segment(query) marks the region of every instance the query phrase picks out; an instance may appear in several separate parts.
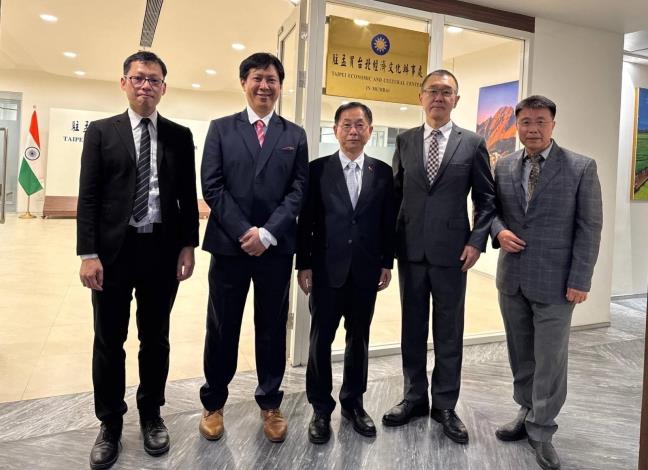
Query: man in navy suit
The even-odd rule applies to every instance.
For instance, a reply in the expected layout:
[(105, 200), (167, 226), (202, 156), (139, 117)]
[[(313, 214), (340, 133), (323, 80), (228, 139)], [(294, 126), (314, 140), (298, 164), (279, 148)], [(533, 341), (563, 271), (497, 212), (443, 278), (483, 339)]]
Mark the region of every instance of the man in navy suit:
[(371, 437), (376, 435), (375, 425), (363, 406), (363, 397), (367, 384), (369, 331), (377, 293), (389, 285), (393, 263), (395, 218), (392, 172), (390, 166), (364, 154), (364, 147), (372, 133), (372, 112), (363, 103), (353, 102), (341, 106), (336, 110), (334, 131), (341, 149), (332, 155), (315, 160), (310, 165), (308, 200), (299, 218), (297, 262), (299, 284), (304, 293), (310, 294), (311, 315), (310, 347), (306, 381), (307, 398), (315, 410), (308, 431), (309, 441), (320, 444), (330, 439), (330, 416), (336, 404), (332, 396), (331, 347), (340, 319), (345, 317), (346, 341), (343, 382), (340, 397), (342, 416), (350, 420), (358, 433)]
[(251, 280), (254, 285), (255, 348), (258, 382), (255, 397), (261, 410), (264, 432), (271, 442), (283, 442), (288, 426), (280, 410), (283, 393), (280, 388), (285, 368), (289, 280), (296, 243), (296, 220), (301, 208), (308, 177), (308, 153), (305, 133), (303, 129), (279, 116), (272, 110), (280, 94), (284, 75), (283, 65), (275, 56), (267, 53), (255, 53), (241, 62), (239, 72), (240, 80), (248, 105), (242, 112), (212, 121), (205, 142), (201, 173), (203, 196), (211, 210), (202, 248), (212, 254), (209, 275), (209, 295), (204, 360), (205, 384), (201, 387), (200, 395), (204, 408), (199, 430), (206, 439), (218, 440), (224, 432), (223, 407), (228, 397), (228, 385), (236, 372), (241, 320)]

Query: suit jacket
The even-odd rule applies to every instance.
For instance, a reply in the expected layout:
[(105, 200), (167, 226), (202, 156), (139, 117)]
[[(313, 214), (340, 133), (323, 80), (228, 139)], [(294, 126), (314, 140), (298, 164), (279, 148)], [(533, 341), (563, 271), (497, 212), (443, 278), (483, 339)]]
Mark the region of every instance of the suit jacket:
[(296, 266), (298, 270), (313, 269), (313, 282), (336, 288), (343, 286), (351, 274), (355, 285), (368, 288), (377, 286), (382, 268), (392, 269), (394, 252), (394, 227), (395, 213), (393, 205), (393, 188), (392, 173), (389, 165), (365, 155), (361, 190), (355, 209), (352, 205), (338, 152), (315, 160), (310, 165), (309, 189), (306, 203), (299, 218), (298, 243)]
[(213, 254), (232, 255), (242, 255), (246, 253), (240, 248), (239, 238), (253, 226), (264, 227), (277, 239), (277, 247), (269, 247), (268, 253), (294, 254), (296, 244), (296, 220), (301, 208), (307, 186), (308, 174), (308, 152), (305, 132), (302, 128), (274, 113), (268, 124), (263, 147), (259, 146), (254, 127), (250, 124), (246, 110), (211, 122), (205, 143), (201, 171), (201, 179), (204, 198), (211, 210), (202, 248)]
[(598, 255), (602, 225), (602, 210), (601, 191), (594, 160), (561, 148), (555, 142), (542, 169), (532, 197), (525, 213), (526, 198), (522, 187), (523, 149), (498, 161), (495, 171), (495, 182), (497, 194), (497, 214), (491, 229), (494, 247), (499, 248), (497, 234), (504, 229), (509, 229), (526, 242), (526, 248), (522, 252), (513, 254), (500, 250), (496, 279), (497, 289), (508, 294), (515, 294), (519, 288), (530, 301), (552, 304), (566, 303), (565, 293), (568, 287), (583, 291), (590, 291), (593, 269)]
[[(397, 137), (393, 166), (396, 203), (398, 208), (396, 254), (400, 259), (412, 262), (427, 260), (430, 264), (448, 267), (459, 266), (463, 263), (459, 259), (465, 245), (469, 244), (484, 252), (495, 208), (493, 180), (489, 164), (489, 155), (483, 138), (472, 132), (453, 125), (439, 170), (432, 186), (428, 183), (424, 162), (423, 126), (408, 130)], [(473, 206), (473, 226), (471, 231), (467, 209), (467, 194), (471, 191)]]
[[(130, 119), (127, 112), (119, 115), (91, 122), (86, 131), (82, 154), (77, 216), (77, 255), (97, 253), (102, 263), (109, 264), (115, 259), (123, 244), (132, 213), (135, 192), (136, 170), (136, 153)], [(194, 146), (191, 131), (165, 118), (158, 114), (157, 131), (157, 163), (163, 236), (171, 255), (177, 255), (183, 246), (198, 246), (198, 213), (195, 178)]]

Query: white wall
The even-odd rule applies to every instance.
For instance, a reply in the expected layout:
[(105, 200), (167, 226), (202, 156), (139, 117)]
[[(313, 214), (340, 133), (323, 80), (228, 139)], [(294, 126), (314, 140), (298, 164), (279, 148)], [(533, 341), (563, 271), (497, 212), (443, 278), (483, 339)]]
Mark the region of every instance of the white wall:
[(612, 295), (621, 295), (646, 293), (648, 282), (648, 201), (630, 201), (634, 133), (635, 121), (634, 113), (635, 105), (635, 91), (637, 87), (648, 88), (648, 66), (624, 62), (622, 85), (618, 156), (617, 191)]
[(609, 303), (611, 292), (617, 174), (619, 131), (618, 127), (621, 98), (621, 80), (623, 39), (622, 35), (537, 18), (531, 66), (530, 94), (543, 94), (555, 101), (558, 107), (554, 136), (558, 144), (596, 159), (603, 195), (603, 208), (604, 222), (600, 252), (594, 275), (590, 298), (576, 309), (573, 321), (574, 325), (609, 321)]
[[(21, 139), (20, 148), (22, 153), (28, 124), (33, 110), (33, 105), (37, 107), (41, 145), (44, 158), (43, 169), (47, 168), (47, 149), (49, 134), (49, 108), (61, 108), (100, 111), (116, 114), (127, 110), (128, 103), (119, 86), (120, 71), (116, 70), (114, 82), (69, 78), (40, 72), (7, 70), (0, 70), (0, 91), (22, 92)], [(158, 108), (162, 115), (178, 118), (208, 121), (214, 118), (240, 111), (246, 105), (243, 93), (229, 93), (186, 90), (169, 87)], [(42, 213), (43, 193), (42, 191), (32, 197), (30, 210), (35, 213)], [(17, 209), (19, 213), (26, 209), (26, 197), (23, 191), (19, 188)], [(70, 175), (70, 184), (78, 185), (78, 175)], [(196, 161), (198, 166), (202, 155), (196, 155)], [(20, 154), (14, 158), (20, 159)]]

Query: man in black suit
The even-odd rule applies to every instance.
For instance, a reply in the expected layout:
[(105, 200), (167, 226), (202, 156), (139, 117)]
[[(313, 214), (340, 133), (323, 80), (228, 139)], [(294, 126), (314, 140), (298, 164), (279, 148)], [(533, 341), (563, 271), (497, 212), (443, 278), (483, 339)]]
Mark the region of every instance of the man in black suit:
[(217, 440), (223, 435), (223, 408), (228, 396), (228, 386), (236, 371), (240, 330), (245, 303), (251, 280), (254, 285), (255, 348), (258, 382), (255, 397), (261, 410), (264, 432), (271, 442), (280, 442), (285, 439), (287, 423), (280, 410), (283, 393), (280, 388), (285, 369), (288, 296), (293, 254), (296, 246), (296, 220), (301, 208), (308, 177), (308, 154), (305, 130), (274, 113), (274, 105), (279, 97), (284, 76), (283, 65), (274, 55), (256, 52), (240, 64), (239, 77), (248, 105), (242, 112), (212, 121), (206, 139), (201, 171), (203, 197), (211, 209), (203, 246), (212, 256), (209, 273), (209, 297), (204, 358), (205, 384), (201, 387), (200, 395), (204, 408), (199, 430), (206, 439)]
[(166, 66), (154, 53), (141, 51), (128, 57), (124, 63), (121, 87), (130, 102), (126, 113), (90, 123), (85, 134), (82, 156), (77, 215), (77, 253), (82, 258), (80, 274), (83, 285), (91, 289), (94, 313), (93, 379), (96, 417), (103, 423), (90, 456), (91, 468), (108, 468), (117, 460), (124, 413), (128, 410), (125, 401), (125, 354), (123, 346), (127, 336), (131, 301), (133, 289), (137, 300), (140, 384), (136, 395), (145, 450), (152, 455), (164, 454), (169, 448), (168, 432), (160, 415), (160, 408), (165, 402), (164, 392), (169, 366), (169, 317), (180, 281), (190, 278), (194, 265), (194, 247), (198, 245), (198, 213), (195, 180), (194, 146), (191, 131), (160, 116), (155, 108), (166, 90)]
[[(401, 342), (404, 378), (404, 399), (383, 416), (383, 424), (395, 427), (407, 423), (412, 417), (427, 415), (429, 410), (428, 381), (426, 369), (427, 347), (430, 313), (430, 297), (432, 297), (433, 335), (435, 362), (431, 383), (431, 417), (443, 425), (444, 433), (455, 442), (468, 443), (468, 433), (454, 410), (459, 394), (462, 357), (466, 274), (485, 249), (490, 226), (495, 210), (493, 181), (489, 165), (489, 156), (483, 137), (457, 126), (451, 120), (451, 113), (459, 100), (457, 79), (448, 70), (436, 70), (423, 79), (419, 98), (426, 115), (425, 123), (398, 136), (393, 162), (395, 192), (400, 208), (397, 219), (396, 251), (402, 302), (402, 338)], [(467, 196), (470, 191), (473, 203), (473, 225), (471, 230), (467, 208)]]
[(375, 425), (363, 406), (363, 397), (367, 384), (369, 333), (377, 292), (389, 286), (393, 262), (394, 212), (392, 171), (388, 165), (364, 154), (364, 147), (372, 134), (372, 112), (362, 103), (352, 102), (340, 106), (335, 113), (334, 131), (341, 149), (332, 155), (315, 160), (310, 164), (309, 187), (307, 202), (299, 218), (297, 259), (298, 281), (303, 292), (310, 295), (311, 316), (310, 347), (306, 379), (307, 398), (315, 410), (308, 431), (309, 440), (320, 445), (330, 439), (330, 416), (336, 404), (332, 396), (331, 348), (340, 319), (345, 317), (346, 341), (343, 382), (340, 394), (342, 416), (352, 421), (354, 429), (360, 434), (371, 437), (376, 435)]

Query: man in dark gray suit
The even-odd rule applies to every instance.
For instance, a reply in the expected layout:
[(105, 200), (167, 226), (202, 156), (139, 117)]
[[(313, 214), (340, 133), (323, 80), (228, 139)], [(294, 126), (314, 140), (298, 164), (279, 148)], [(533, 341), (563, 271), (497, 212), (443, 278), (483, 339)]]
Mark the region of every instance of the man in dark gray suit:
[[(489, 165), (489, 155), (483, 138), (474, 133), (456, 126), (449, 118), (459, 99), (457, 79), (447, 70), (438, 70), (429, 74), (423, 81), (419, 98), (426, 114), (425, 124), (398, 135), (393, 162), (394, 184), (398, 208), (396, 252), (398, 263), (402, 308), (402, 338), (401, 342), (404, 378), (404, 399), (383, 416), (383, 424), (390, 426), (404, 425), (413, 417), (427, 415), (430, 410), (426, 366), (431, 296), (432, 305), (435, 364), (431, 383), (432, 418), (441, 423), (445, 434), (455, 442), (468, 443), (468, 433), (454, 410), (459, 394), (462, 357), (466, 274), (485, 249), (495, 208), (493, 181)], [(467, 196), (471, 192), (474, 211), (473, 225), (471, 230), (467, 207)]]
[(501, 311), (504, 321), (514, 382), (514, 400), (521, 406), (516, 419), (497, 429), (496, 436), (505, 442), (527, 438), (535, 450), (537, 463), (544, 469), (560, 469), (560, 461), (550, 441), (557, 428), (554, 420), (566, 399), (568, 347), (571, 318), (575, 304), (585, 301), (590, 290), (592, 273), (598, 255), (602, 222), (601, 191), (594, 160), (559, 147), (551, 138), (555, 123), (556, 104), (542, 96), (532, 96), (518, 103), (515, 111), (519, 136), (524, 148), (498, 162), (495, 171), (497, 211), (491, 230), (494, 248), (501, 247), (496, 280)]

